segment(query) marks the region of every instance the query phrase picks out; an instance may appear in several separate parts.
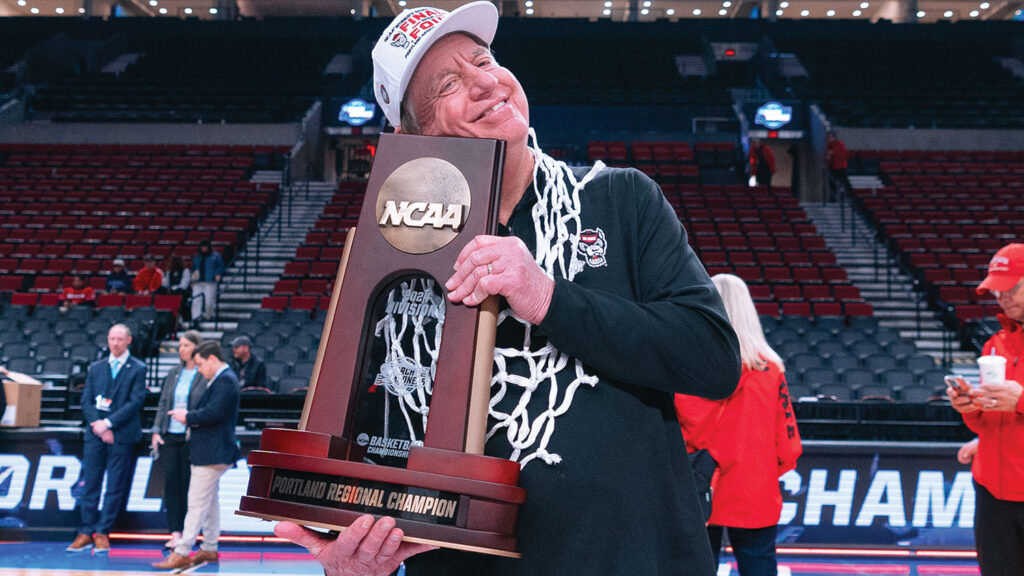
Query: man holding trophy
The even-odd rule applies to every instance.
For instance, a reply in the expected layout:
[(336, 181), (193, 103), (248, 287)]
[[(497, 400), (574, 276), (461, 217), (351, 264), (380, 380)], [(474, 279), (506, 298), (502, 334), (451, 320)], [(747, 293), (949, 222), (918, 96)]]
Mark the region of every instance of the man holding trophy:
[(477, 236), (460, 253), (444, 286), (450, 305), (476, 306), (492, 295), (501, 296), (485, 448), (486, 455), (510, 459), (520, 464), (519, 482), (528, 495), (517, 516), (520, 559), (476, 555), (407, 542), (391, 517), (362, 516), (335, 538), (285, 521), (276, 527), (277, 534), (308, 548), (328, 574), (390, 574), (405, 560), (408, 574), (553, 574), (715, 574), (715, 569), (702, 515), (673, 406), (674, 392), (720, 399), (732, 393), (740, 375), (739, 348), (719, 296), (698, 259), (687, 244), (686, 233), (656, 184), (635, 169), (571, 168), (543, 153), (529, 124), (528, 101), (516, 77), (496, 62), (490, 50), (499, 17), (493, 4), (483, 0), (449, 12), (427, 7), (404, 11), (386, 29), (373, 51), (375, 96), (390, 121), (404, 134), (505, 140), (498, 234)]

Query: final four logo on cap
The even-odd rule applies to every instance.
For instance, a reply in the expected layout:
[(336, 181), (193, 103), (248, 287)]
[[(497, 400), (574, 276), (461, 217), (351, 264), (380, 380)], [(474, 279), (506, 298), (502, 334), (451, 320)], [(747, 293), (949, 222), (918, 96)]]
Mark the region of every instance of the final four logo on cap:
[(497, 27), (498, 13), (494, 5), (487, 0), (483, 0), (462, 6), (451, 12), (431, 7), (424, 7), (402, 11), (385, 30), (372, 51), (374, 74), (375, 96), (390, 123), (396, 126), (400, 124), (400, 106), (412, 75), (423, 56), (436, 41), (447, 34), (461, 32), (473, 35), (489, 45), (493, 39)]

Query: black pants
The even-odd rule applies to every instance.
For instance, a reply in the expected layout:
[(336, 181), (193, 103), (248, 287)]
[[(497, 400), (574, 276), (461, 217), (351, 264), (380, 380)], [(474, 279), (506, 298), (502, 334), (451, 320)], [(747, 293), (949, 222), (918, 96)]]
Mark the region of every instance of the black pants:
[(850, 191), (850, 185), (847, 172), (847, 169), (837, 169), (829, 171), (830, 189), (830, 194), (829, 201), (832, 202), (839, 200), (840, 196), (840, 191)]
[(718, 564), (724, 531), (728, 529), (729, 541), (733, 548), (733, 554), (737, 561), (737, 567), (741, 576), (777, 576), (776, 547), (777, 526), (771, 526), (763, 528), (750, 529), (709, 525), (707, 529), (716, 565)]
[(187, 509), (187, 498), (190, 476), (189, 450), (184, 434), (175, 434), (169, 433), (162, 436), (165, 443), (160, 448), (160, 460), (163, 464), (165, 477), (164, 496), (164, 504), (167, 514), (168, 528), (170, 532), (182, 532)]
[(975, 481), (976, 503), (974, 525), (975, 540), (981, 574), (985, 576), (1020, 576), (1024, 571), (1024, 502), (998, 500), (986, 489)]

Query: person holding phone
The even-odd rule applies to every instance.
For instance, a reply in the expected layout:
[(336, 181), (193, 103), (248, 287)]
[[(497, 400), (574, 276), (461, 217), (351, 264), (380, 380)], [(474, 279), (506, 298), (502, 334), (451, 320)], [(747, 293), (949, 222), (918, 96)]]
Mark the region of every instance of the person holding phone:
[(1024, 393), (1024, 362), (1019, 361), (1024, 352), (1024, 243), (1013, 243), (999, 250), (990, 261), (987, 276), (977, 288), (979, 293), (992, 292), (1004, 313), (997, 316), (1002, 328), (988, 340), (982, 350), (983, 356), (998, 356), (1005, 359), (1005, 373), (1001, 379), (988, 373), (978, 387), (967, 387), (962, 380), (947, 380), (947, 391), (952, 407), (961, 414), (966, 425), (978, 435), (977, 451), (972, 466), (976, 496), (974, 531), (979, 564), (983, 576), (1018, 574), (1024, 557)]

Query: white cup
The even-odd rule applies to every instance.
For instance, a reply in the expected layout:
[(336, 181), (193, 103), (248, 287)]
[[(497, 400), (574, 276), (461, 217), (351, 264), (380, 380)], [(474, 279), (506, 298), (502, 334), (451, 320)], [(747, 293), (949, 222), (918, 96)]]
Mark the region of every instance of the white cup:
[(978, 358), (977, 362), (979, 367), (981, 384), (1000, 384), (1005, 381), (1006, 367), (1006, 357), (995, 355), (986, 355)]

